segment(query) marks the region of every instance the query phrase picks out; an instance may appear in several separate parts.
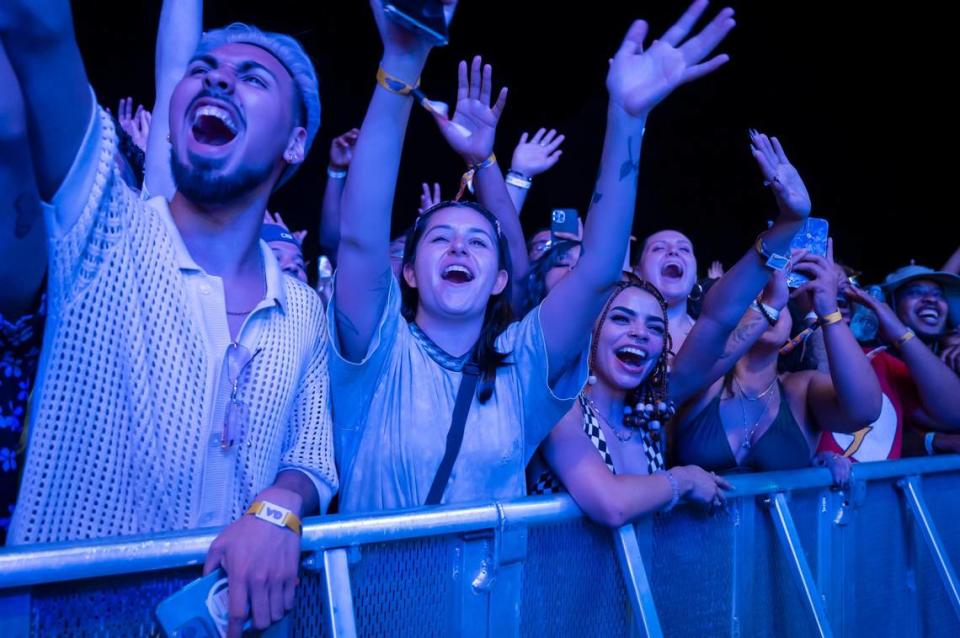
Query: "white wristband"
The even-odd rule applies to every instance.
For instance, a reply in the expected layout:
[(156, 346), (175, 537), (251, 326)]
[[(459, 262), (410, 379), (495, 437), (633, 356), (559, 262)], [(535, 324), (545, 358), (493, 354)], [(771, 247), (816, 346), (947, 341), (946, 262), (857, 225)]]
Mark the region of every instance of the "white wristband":
[(328, 176), (333, 179), (345, 179), (347, 175), (347, 169), (338, 169), (328, 166), (327, 171)]
[(781, 311), (773, 307), (755, 300), (751, 304), (750, 308), (763, 315), (765, 310), (767, 315), (775, 322), (779, 320)]
[(299, 518), (295, 513), (288, 509), (268, 501), (259, 500), (253, 502), (250, 507), (246, 512), (247, 515), (252, 515), (259, 519), (278, 527), (288, 528), (298, 535), (302, 535), (302, 524)]
[(532, 179), (527, 177), (516, 171), (511, 170), (506, 173), (505, 182), (509, 185), (526, 190), (530, 190), (532, 183)]

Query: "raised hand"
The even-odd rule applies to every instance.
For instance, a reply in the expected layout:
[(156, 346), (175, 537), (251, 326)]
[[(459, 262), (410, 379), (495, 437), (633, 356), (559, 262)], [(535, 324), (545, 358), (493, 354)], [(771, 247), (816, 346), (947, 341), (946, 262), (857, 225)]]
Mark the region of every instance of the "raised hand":
[(461, 156), (470, 165), (480, 164), (492, 154), (497, 124), (505, 106), (507, 91), (506, 87), (502, 88), (495, 103), (491, 108), (492, 78), (492, 68), (489, 64), (483, 65), (481, 56), (475, 56), (469, 70), (465, 61), (461, 61), (458, 68), (458, 88), (456, 109), (452, 118), (448, 119), (438, 114), (434, 115), (441, 132), (451, 148)]
[(724, 268), (721, 262), (717, 260), (713, 261), (708, 269), (708, 278), (713, 279), (718, 279), (722, 277), (724, 273)]
[(289, 230), (279, 213), (272, 213), (268, 210), (266, 210), (264, 216), (264, 223), (282, 226), (285, 230)]
[(118, 108), (117, 119), (121, 127), (131, 138), (133, 142), (141, 151), (146, 152), (147, 137), (148, 137), (151, 118), (151, 114), (142, 105), (138, 105), (135, 112), (133, 109), (133, 101), (132, 97), (128, 97), (119, 99)]
[(348, 168), (351, 162), (353, 155), (353, 150), (359, 135), (359, 129), (354, 128), (331, 140), (329, 156), (329, 163), (330, 167), (338, 170), (344, 170)]
[(513, 153), (511, 164), (511, 169), (529, 178), (539, 175), (553, 167), (563, 153), (559, 148), (565, 138), (564, 134), (557, 135), (556, 130), (551, 128), (549, 132), (541, 127), (528, 142), (528, 133), (524, 132), (521, 136), (520, 140)]
[(751, 144), (751, 152), (760, 169), (764, 179), (764, 185), (770, 187), (774, 194), (781, 212), (797, 219), (803, 219), (809, 216), (811, 209), (810, 197), (799, 173), (787, 157), (777, 137), (769, 138), (767, 135), (751, 129), (749, 132)]
[(612, 102), (632, 117), (643, 118), (658, 104), (679, 86), (708, 74), (717, 69), (729, 59), (725, 53), (703, 61), (735, 25), (732, 8), (725, 8), (699, 33), (688, 39), (690, 33), (707, 6), (707, 0), (696, 0), (672, 27), (644, 51), (643, 46), (648, 28), (646, 21), (638, 20), (631, 25), (619, 49), (611, 61), (606, 83)]
[(894, 343), (907, 332), (907, 327), (897, 316), (893, 309), (887, 304), (874, 298), (870, 293), (852, 284), (845, 288), (845, 295), (849, 301), (865, 306), (876, 314), (878, 319), (878, 332), (882, 339), (889, 343)]
[(422, 183), (422, 192), (420, 196), (420, 205), (418, 209), (418, 214), (442, 201), (440, 187), (439, 183), (433, 183), (432, 192), (430, 186), (426, 183)]

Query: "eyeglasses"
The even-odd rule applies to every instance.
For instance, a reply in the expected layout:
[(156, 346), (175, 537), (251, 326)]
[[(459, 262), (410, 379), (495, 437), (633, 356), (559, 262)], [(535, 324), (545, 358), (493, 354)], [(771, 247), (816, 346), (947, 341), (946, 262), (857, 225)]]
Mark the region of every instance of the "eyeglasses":
[(235, 444), (237, 438), (245, 431), (249, 418), (249, 411), (247, 406), (240, 397), (240, 383), (246, 370), (262, 349), (258, 349), (251, 354), (247, 348), (233, 341), (228, 347), (225, 361), (230, 387), (230, 397), (225, 412), (220, 444), (221, 449), (227, 449)]

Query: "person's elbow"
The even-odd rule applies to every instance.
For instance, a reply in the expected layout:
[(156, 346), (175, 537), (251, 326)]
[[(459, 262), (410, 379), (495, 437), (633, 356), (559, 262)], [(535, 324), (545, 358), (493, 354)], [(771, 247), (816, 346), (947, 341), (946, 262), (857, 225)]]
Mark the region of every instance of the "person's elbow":
[(620, 507), (614, 502), (607, 501), (584, 510), (588, 517), (595, 522), (603, 526), (611, 528), (618, 528), (630, 522), (630, 518), (622, 507)]
[(576, 486), (572, 486), (571, 495), (586, 516), (595, 522), (606, 527), (618, 528), (628, 523), (632, 518), (629, 514), (616, 488), (616, 477), (611, 484), (597, 487), (586, 492), (576, 489)]
[(5, 11), (13, 18), (5, 24), (0, 24), (0, 32), (4, 37), (4, 44), (9, 46), (25, 45), (31, 48), (56, 44), (75, 37), (70, 4), (63, 0), (3, 0), (10, 3)]
[(877, 392), (872, 392), (869, 396), (863, 397), (853, 403), (847, 410), (850, 421), (856, 424), (858, 429), (869, 425), (875, 422), (880, 418), (882, 410), (882, 395), (878, 387)]

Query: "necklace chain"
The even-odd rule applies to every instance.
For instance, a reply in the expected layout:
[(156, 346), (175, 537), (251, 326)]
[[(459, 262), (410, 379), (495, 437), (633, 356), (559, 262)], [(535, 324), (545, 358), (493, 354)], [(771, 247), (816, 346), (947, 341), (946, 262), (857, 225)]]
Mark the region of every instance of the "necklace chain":
[(622, 430), (613, 426), (591, 398), (588, 395), (586, 398), (591, 408), (597, 415), (608, 427), (614, 434), (618, 440), (625, 442), (630, 440), (633, 436), (634, 432), (631, 430)]
[[(244, 311), (231, 311), (226, 308), (226, 314), (232, 316), (244, 316), (249, 314), (259, 305), (260, 301), (257, 301), (252, 307)], [(260, 262), (263, 288), (264, 292), (264, 297), (266, 296), (267, 284), (265, 268), (265, 264), (261, 256)]]
[[(777, 378), (775, 377), (768, 387), (755, 397), (751, 397), (747, 395), (742, 386), (734, 375), (733, 379), (737, 386), (742, 417), (742, 421), (746, 434), (740, 446), (742, 450), (749, 450), (753, 445), (753, 438), (757, 431), (761, 422), (769, 409), (772, 396), (772, 391), (776, 388)], [(745, 400), (755, 402), (760, 400), (764, 398), (763, 407), (757, 419), (752, 426), (748, 426)]]

